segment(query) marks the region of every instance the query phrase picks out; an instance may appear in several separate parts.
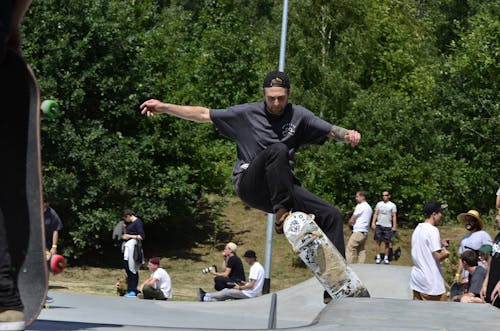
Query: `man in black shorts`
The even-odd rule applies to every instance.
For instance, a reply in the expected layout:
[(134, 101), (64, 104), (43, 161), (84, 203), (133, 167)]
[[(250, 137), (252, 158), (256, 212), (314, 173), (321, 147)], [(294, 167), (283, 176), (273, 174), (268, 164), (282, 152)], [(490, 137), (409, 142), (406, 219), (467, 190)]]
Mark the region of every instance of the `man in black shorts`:
[(273, 71), (266, 76), (263, 83), (264, 102), (257, 102), (238, 105), (225, 109), (211, 109), (199, 106), (184, 106), (164, 103), (153, 99), (146, 101), (140, 106), (142, 114), (149, 116), (165, 113), (187, 120), (206, 123), (213, 123), (219, 132), (237, 144), (237, 157), (233, 170), (232, 178), (237, 194), (247, 205), (269, 213), (275, 213), (275, 228), (278, 233), (282, 233), (283, 222), (290, 210), (314, 213), (316, 222), (342, 254), (346, 255), (343, 234), (343, 216), (339, 210), (301, 187), (293, 172), (295, 160), (294, 155), (302, 145), (313, 144), (323, 144), (328, 137), (356, 146), (361, 138), (359, 132), (335, 126), (321, 119), (302, 106), (289, 103), (290, 81), (285, 72)]

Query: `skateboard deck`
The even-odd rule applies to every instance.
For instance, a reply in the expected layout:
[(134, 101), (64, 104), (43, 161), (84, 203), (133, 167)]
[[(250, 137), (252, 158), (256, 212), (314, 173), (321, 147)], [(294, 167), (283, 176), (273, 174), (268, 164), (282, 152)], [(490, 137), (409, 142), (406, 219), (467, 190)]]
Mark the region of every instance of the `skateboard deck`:
[(294, 251), (310, 269), (321, 284), (334, 300), (339, 300), (345, 297), (369, 297), (369, 292), (356, 274), (347, 264), (345, 260), (337, 249), (314, 221), (314, 215), (307, 214), (302, 212), (293, 212), (285, 219), (284, 228), (284, 233), (291, 245)]
[(26, 325), (30, 325), (37, 317), (44, 303), (47, 293), (48, 278), (42, 206), (40, 144), (40, 134), (39, 130), (40, 116), (40, 105), (38, 85), (32, 71), (23, 59), (12, 51), (8, 50), (5, 55), (0, 77), (0, 94), (2, 98), (2, 135), (4, 140), (1, 145), (5, 163), (15, 164), (0, 172), (1, 183), (8, 183), (10, 187), (2, 187), (2, 190), (9, 190), (10, 195), (2, 209), (9, 209), (8, 203), (15, 205), (16, 213), (12, 213), (12, 217), (5, 216), (6, 222), (26, 224), (15, 232), (17, 240), (26, 254), (24, 261), (18, 270), (18, 285), (24, 308), (24, 313)]

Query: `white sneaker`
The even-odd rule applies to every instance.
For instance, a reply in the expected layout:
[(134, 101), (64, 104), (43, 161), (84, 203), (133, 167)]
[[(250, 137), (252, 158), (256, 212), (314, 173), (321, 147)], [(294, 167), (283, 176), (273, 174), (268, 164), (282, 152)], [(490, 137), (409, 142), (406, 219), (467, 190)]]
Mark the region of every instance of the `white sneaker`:
[(381, 258), (380, 257), (376, 257), (375, 263), (378, 264), (382, 263), (381, 262)]
[(24, 315), (22, 311), (12, 310), (6, 310), (4, 311), (0, 311), (0, 330), (17, 331), (21, 330), (25, 330)]
[(389, 259), (388, 258), (384, 258), (384, 264), (388, 265), (389, 263)]

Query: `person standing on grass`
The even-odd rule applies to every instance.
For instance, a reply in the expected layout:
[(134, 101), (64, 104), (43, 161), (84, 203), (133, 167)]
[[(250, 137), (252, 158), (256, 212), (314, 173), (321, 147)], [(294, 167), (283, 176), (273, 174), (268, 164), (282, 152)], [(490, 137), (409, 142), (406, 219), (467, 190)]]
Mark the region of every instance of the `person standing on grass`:
[(125, 209), (122, 213), (122, 218), (125, 223), (125, 232), (122, 236), (123, 243), (122, 244), (122, 249), (124, 261), (124, 268), (126, 272), (128, 285), (127, 292), (123, 297), (136, 297), (137, 293), (137, 288), (139, 280), (139, 271), (140, 267), (143, 263), (142, 248), (142, 242), (145, 238), (145, 234), (142, 220), (135, 216), (131, 210)]
[(375, 230), (374, 240), (376, 241), (376, 264), (380, 264), (382, 260), (380, 255), (381, 249), (381, 244), (383, 241), (385, 245), (384, 256), (384, 264), (389, 264), (390, 241), (393, 233), (396, 231), (397, 225), (397, 206), (390, 200), (391, 196), (389, 191), (382, 191), (382, 201), (379, 201), (376, 206), (373, 215), (371, 227)]
[(410, 276), (410, 286), (413, 291), (413, 299), (427, 301), (447, 301), (446, 291), (440, 265), (441, 261), (448, 257), (450, 253), (447, 249), (450, 241), (446, 240), (441, 241), (439, 231), (436, 226), (439, 224), (442, 218), (442, 209), (447, 207), (435, 200), (431, 200), (424, 204), (425, 221), (419, 224), (415, 229), (412, 235), (411, 246), (411, 254), (414, 266), (412, 268)]
[[(48, 196), (45, 192), (43, 195), (44, 223), (46, 250), (52, 255), (57, 254), (58, 243), (59, 239), (59, 231), (61, 231), (63, 227), (62, 221), (56, 211), (50, 206)], [(54, 301), (52, 297), (46, 295), (46, 303), (51, 303)]]
[(352, 233), (349, 239), (346, 249), (346, 259), (347, 263), (351, 264), (357, 261), (359, 263), (364, 263), (366, 259), (366, 255), (365, 244), (367, 239), (371, 217), (373, 212), (371, 207), (366, 200), (368, 195), (366, 191), (358, 191), (355, 196), (357, 203), (355, 210), (348, 223), (352, 228)]
[(62, 221), (56, 211), (50, 206), (48, 196), (45, 192), (43, 195), (44, 220), (45, 226), (45, 233), (46, 247), (47, 251), (49, 251), (51, 255), (57, 254), (57, 250), (59, 237), (59, 231), (61, 231), (63, 227)]
[[(187, 106), (165, 103), (152, 99), (146, 101), (140, 106), (142, 114), (149, 116), (166, 113), (187, 120), (204, 123), (213, 123), (222, 134), (237, 144), (237, 158), (234, 165), (232, 177), (236, 192), (243, 202), (249, 206), (270, 213), (275, 213), (275, 229), (277, 233), (283, 233), (283, 222), (291, 210), (314, 214), (316, 222), (344, 257), (345, 251), (343, 232), (343, 217), (340, 210), (304, 189), (294, 174), (295, 154), (301, 146), (309, 144), (323, 144), (328, 137), (356, 146), (360, 141), (361, 137), (359, 132), (335, 126), (321, 119), (302, 106), (289, 103), (290, 79), (284, 72), (274, 71), (267, 74), (263, 82), (263, 90), (264, 102), (256, 102), (234, 106), (227, 109), (211, 109), (200, 106)], [(325, 290), (325, 301), (330, 299)]]
[(169, 275), (166, 270), (160, 267), (160, 259), (156, 257), (149, 259), (148, 268), (152, 273), (150, 278), (145, 281), (140, 285), (139, 289), (141, 293), (137, 295), (139, 299), (147, 299), (166, 300), (171, 299), (172, 295), (172, 289), (171, 280)]

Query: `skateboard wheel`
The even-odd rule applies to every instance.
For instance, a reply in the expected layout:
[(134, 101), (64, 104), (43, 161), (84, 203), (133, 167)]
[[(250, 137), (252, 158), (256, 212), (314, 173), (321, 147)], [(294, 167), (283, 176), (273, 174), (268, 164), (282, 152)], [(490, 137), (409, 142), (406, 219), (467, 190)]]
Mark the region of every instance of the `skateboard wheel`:
[(54, 100), (44, 100), (41, 105), (41, 109), (43, 114), (49, 119), (54, 119), (58, 117), (60, 113), (60, 111), (58, 103)]
[(53, 255), (50, 261), (50, 268), (53, 274), (57, 274), (61, 273), (64, 269), (66, 265), (66, 262), (63, 256), (61, 255), (55, 254), (57, 255)]

